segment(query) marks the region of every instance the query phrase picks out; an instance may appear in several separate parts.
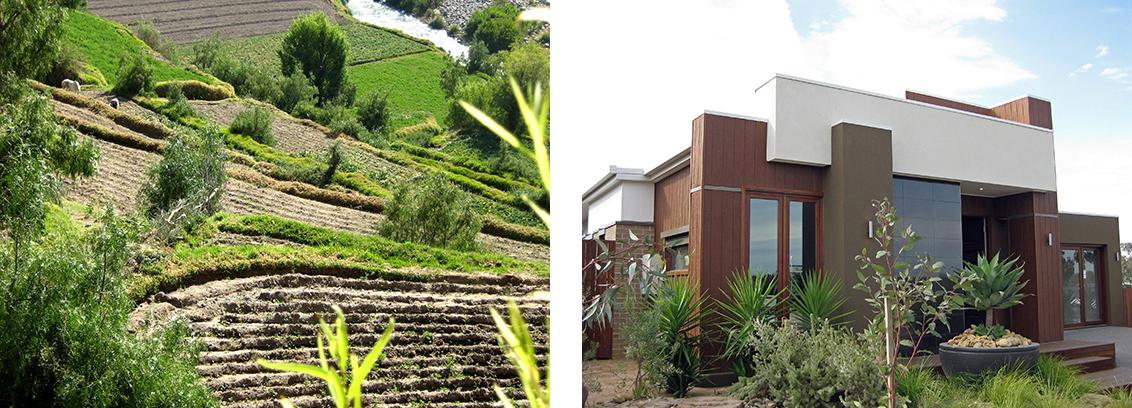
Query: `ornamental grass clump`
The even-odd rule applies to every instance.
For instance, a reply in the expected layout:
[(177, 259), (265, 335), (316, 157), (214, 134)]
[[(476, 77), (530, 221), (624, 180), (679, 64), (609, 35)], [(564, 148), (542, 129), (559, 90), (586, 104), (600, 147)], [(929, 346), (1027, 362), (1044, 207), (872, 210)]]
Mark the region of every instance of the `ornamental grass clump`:
[(732, 360), (733, 369), (739, 377), (747, 377), (753, 375), (756, 368), (753, 362), (753, 350), (750, 339), (759, 323), (771, 323), (778, 315), (776, 308), (777, 299), (782, 295), (782, 290), (776, 290), (774, 275), (758, 273), (751, 274), (744, 270), (736, 270), (728, 283), (729, 290), (723, 293), (724, 298), (718, 302), (717, 312), (721, 322), (719, 326), (721, 332), (726, 334), (723, 357)]

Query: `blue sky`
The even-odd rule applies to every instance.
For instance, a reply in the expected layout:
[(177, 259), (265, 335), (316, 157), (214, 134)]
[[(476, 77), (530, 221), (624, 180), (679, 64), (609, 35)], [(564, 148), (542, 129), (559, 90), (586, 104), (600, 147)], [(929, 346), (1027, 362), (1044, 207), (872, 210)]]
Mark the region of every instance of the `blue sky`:
[[(907, 88), (991, 107), (1029, 93), (1052, 101), (1060, 210), (1122, 216), (1122, 240), (1132, 242), (1132, 0), (1085, 1), (961, 0), (707, 0), (662, 4), (646, 0), (578, 0), (556, 3), (555, 77), (556, 101), (585, 100), (585, 104), (557, 104), (555, 134), (576, 137), (583, 146), (604, 146), (600, 149), (586, 149), (567, 190), (581, 192), (608, 171), (608, 165), (650, 168), (689, 145), (691, 121), (706, 109), (763, 117), (750, 104), (754, 88), (778, 72), (900, 97)], [(600, 90), (617, 97), (593, 98)]]

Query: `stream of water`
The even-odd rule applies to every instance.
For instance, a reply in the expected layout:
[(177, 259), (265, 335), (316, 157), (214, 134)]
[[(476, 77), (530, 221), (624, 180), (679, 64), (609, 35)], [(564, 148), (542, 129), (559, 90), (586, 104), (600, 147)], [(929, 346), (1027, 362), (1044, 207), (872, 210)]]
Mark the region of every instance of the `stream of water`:
[(443, 30), (434, 29), (412, 16), (373, 0), (350, 0), (346, 4), (354, 17), (362, 21), (379, 26), (399, 30), (411, 36), (428, 40), (455, 57), (466, 56), (469, 48), (462, 44)]

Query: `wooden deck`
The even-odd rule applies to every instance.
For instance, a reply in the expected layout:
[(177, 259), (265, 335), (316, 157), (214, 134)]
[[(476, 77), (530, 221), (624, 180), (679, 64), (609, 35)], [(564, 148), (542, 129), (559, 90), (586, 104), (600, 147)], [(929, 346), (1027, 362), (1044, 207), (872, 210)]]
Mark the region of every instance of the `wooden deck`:
[[(1041, 354), (1055, 356), (1061, 359), (1065, 365), (1079, 367), (1084, 377), (1098, 382), (1102, 389), (1121, 388), (1132, 388), (1132, 367), (1117, 367), (1115, 361), (1116, 351), (1114, 343), (1077, 340), (1066, 340), (1064, 341), (1040, 343), (1039, 350)], [(938, 354), (916, 358), (915, 362), (941, 371)]]

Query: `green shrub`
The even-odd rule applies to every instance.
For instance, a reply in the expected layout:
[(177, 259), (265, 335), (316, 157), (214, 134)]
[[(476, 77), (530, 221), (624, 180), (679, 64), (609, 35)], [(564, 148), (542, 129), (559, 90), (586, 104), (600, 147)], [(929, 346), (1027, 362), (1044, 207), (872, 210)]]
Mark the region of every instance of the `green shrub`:
[(740, 269), (733, 273), (728, 284), (729, 290), (724, 292), (724, 298), (717, 303), (720, 317), (720, 330), (726, 335), (724, 345), (723, 356), (732, 360), (734, 370), (739, 377), (748, 377), (755, 373), (753, 350), (749, 341), (759, 323), (770, 323), (778, 316), (775, 307), (776, 300), (781, 295), (781, 291), (777, 291), (774, 275), (757, 273), (752, 276), (748, 271)]
[(180, 84), (173, 84), (166, 92), (166, 98), (169, 100), (163, 108), (166, 114), (175, 117), (179, 117), (198, 116), (198, 112), (183, 94)]
[(704, 310), (705, 298), (699, 296), (698, 289), (684, 278), (667, 279), (665, 287), (655, 292), (651, 299), (652, 307), (658, 313), (660, 320), (659, 331), (656, 335), (660, 337), (669, 351), (672, 370), (665, 378), (665, 390), (677, 397), (684, 397), (692, 386), (701, 379), (704, 367), (699, 347), (701, 334), (692, 334), (700, 325)]
[(358, 120), (354, 115), (351, 115), (343, 109), (342, 113), (333, 112), (329, 123), (327, 124), (333, 135), (345, 134), (359, 139), (368, 130)]
[(345, 80), (345, 63), (348, 44), (340, 27), (332, 23), (325, 14), (319, 12), (297, 17), (284, 37), (279, 54), (283, 74), (288, 76), (296, 72), (302, 72), (319, 91), (319, 99), (324, 102), (331, 100), (339, 94)]
[(641, 399), (649, 397), (665, 387), (669, 376), (673, 374), (675, 370), (672, 365), (672, 355), (670, 346), (662, 337), (657, 335), (661, 330), (661, 317), (658, 310), (643, 305), (643, 300), (635, 297), (628, 297), (623, 310), (629, 314), (621, 328), (622, 336), (625, 340), (625, 352), (626, 358), (636, 361), (639, 365), (637, 376), (634, 380), (633, 393), (633, 399)]
[(211, 62), (208, 71), (217, 78), (232, 85), (236, 89), (242, 88), (247, 80), (249, 64), (247, 62), (241, 63), (226, 54), (221, 53)]
[(338, 168), (342, 164), (343, 158), (341, 152), (341, 142), (336, 142), (329, 150), (327, 153), (327, 167), (323, 174), (319, 184), (320, 186), (324, 187), (330, 184), (333, 180)]
[(194, 45), (193, 63), (200, 68), (206, 70), (210, 70), (215, 62), (222, 57), (222, 46), (218, 34), (214, 34), (206, 40), (198, 43)]
[(282, 79), (280, 83), (280, 94), (278, 99), (274, 101), (276, 106), (282, 110), (289, 112), (296, 113), (296, 116), (300, 116), (297, 109), (300, 104), (307, 105), (303, 109), (308, 109), (314, 108), (313, 100), (317, 94), (317, 88), (314, 87), (306, 76), (300, 72), (297, 71)]
[(384, 93), (375, 91), (365, 97), (357, 108), (357, 115), (360, 122), (367, 129), (373, 132), (378, 132), (384, 129), (389, 119), (388, 102), (388, 93)]
[(160, 96), (168, 98), (169, 92), (173, 87), (179, 87), (186, 98), (196, 100), (217, 101), (232, 98), (236, 96), (232, 86), (228, 84), (221, 84), (213, 85), (195, 80), (172, 80), (158, 82), (154, 88), (155, 93)]
[(473, 42), (469, 48), (467, 69), (469, 73), (474, 73), (481, 72), (490, 75), (494, 73), (495, 67), (490, 63), (489, 58), (491, 54), (486, 45), (483, 41), (478, 40)]
[(148, 179), (139, 192), (145, 214), (152, 220), (159, 240), (172, 241), (181, 237), (203, 218), (219, 210), (220, 203), (227, 177), (224, 166), (226, 160), (223, 137), (217, 130), (209, 128), (201, 131), (173, 138), (163, 152), (163, 158), (149, 172)]
[(274, 144), (272, 129), (274, 118), (272, 114), (268, 109), (258, 106), (254, 106), (245, 109), (236, 116), (229, 125), (229, 131), (233, 133), (245, 135), (260, 143), (270, 146)]
[(253, 66), (246, 70), (247, 74), (244, 85), (239, 91), (242, 95), (249, 96), (258, 100), (269, 103), (274, 103), (282, 98), (281, 82), (265, 66)]
[(830, 277), (819, 271), (811, 272), (800, 278), (792, 280), (790, 284), (790, 294), (788, 303), (791, 311), (791, 317), (801, 330), (808, 330), (816, 324), (819, 319), (835, 326), (845, 325), (850, 312), (840, 310), (845, 301), (841, 294), (841, 281)]
[(380, 225), (380, 234), (395, 241), (406, 242), (413, 242), (440, 247), (468, 250), (476, 248), (476, 237), (482, 225), (478, 216), (459, 189), (440, 176), (427, 176), (403, 184), (396, 190), (392, 199), (387, 203), (385, 212), (386, 218)]
[(124, 54), (119, 61), (118, 80), (113, 89), (115, 93), (132, 96), (140, 93), (144, 93), (153, 89), (153, 73), (152, 68), (148, 66), (144, 51), (140, 51), (135, 54)]
[(807, 331), (802, 331), (792, 321), (788, 320), (781, 325), (761, 323), (757, 324), (750, 342), (753, 351), (753, 366), (757, 368), (752, 376), (743, 378), (732, 387), (732, 394), (740, 399), (769, 398), (787, 407), (836, 407), (861, 405), (870, 407), (886, 406), (888, 401), (883, 366), (876, 356), (883, 355), (880, 345), (863, 341), (849, 330), (833, 327), (824, 322), (818, 322)]
[(385, 3), (390, 6), (399, 10), (418, 16), (423, 16), (429, 9), (434, 9), (440, 5), (440, 0), (387, 0)]
[(59, 53), (53, 62), (49, 71), (44, 79), (46, 83), (54, 86), (58, 86), (66, 79), (78, 80), (83, 86), (92, 85), (107, 85), (106, 80), (99, 71), (88, 63), (82, 53), (80, 52), (72, 45), (67, 44), (61, 47)]
[(509, 2), (502, 0), (498, 0), (493, 5), (477, 11), (472, 14), (465, 28), (465, 39), (471, 43), (482, 41), (487, 47), (491, 54), (508, 48), (523, 37), (524, 33), (517, 20), (521, 10)]
[[(195, 369), (199, 346), (190, 341), (188, 327), (182, 320), (165, 327), (140, 327), (137, 335), (128, 330), (129, 314), (136, 305), (126, 295), (126, 263), (132, 256), (136, 234), (131, 221), (117, 218), (108, 210), (99, 219), (99, 223), (85, 233), (73, 230), (55, 231), (33, 247), (22, 248), (26, 261), (18, 268), (7, 262), (0, 264), (0, 275), (5, 283), (0, 295), (0, 367), (0, 403), (6, 406), (81, 407), (215, 407), (220, 405)], [(12, 246), (4, 245), (0, 250), (0, 258), (10, 259)]]
[(134, 29), (136, 36), (149, 46), (149, 47), (163, 55), (167, 59), (175, 64), (179, 63), (176, 51), (176, 45), (171, 41), (167, 41), (163, 40), (161, 34), (150, 21), (142, 20), (135, 23)]

